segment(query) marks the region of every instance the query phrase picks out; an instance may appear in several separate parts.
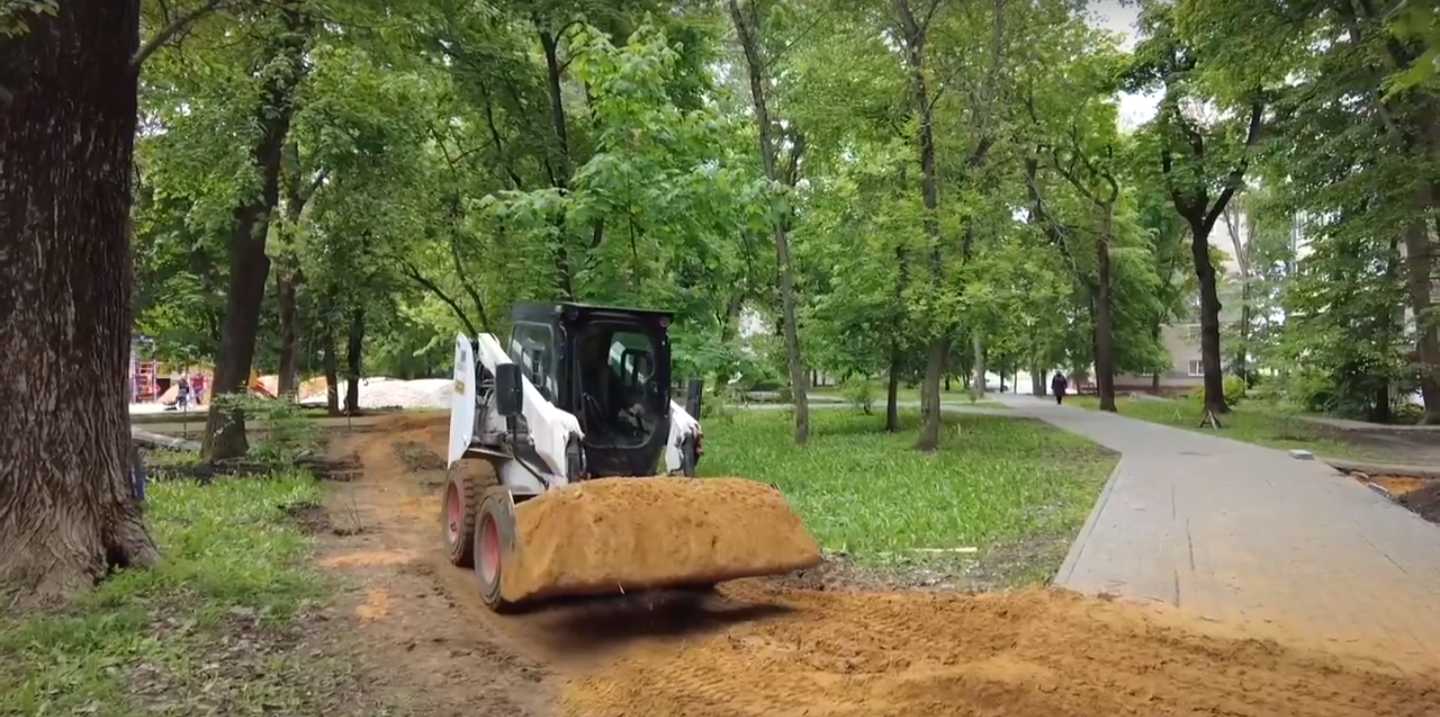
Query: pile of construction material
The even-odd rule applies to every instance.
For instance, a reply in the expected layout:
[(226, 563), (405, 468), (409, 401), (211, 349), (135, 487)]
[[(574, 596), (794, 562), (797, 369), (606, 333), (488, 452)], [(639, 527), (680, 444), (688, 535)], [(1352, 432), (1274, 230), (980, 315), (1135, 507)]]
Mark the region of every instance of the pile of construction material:
[[(449, 379), (430, 379), (404, 380), (385, 377), (369, 377), (361, 379), (358, 389), (359, 406), (362, 410), (388, 408), (411, 409), (439, 409), (448, 407), (453, 381)], [(327, 399), (327, 382), (322, 376), (302, 382), (298, 389), (298, 400), (301, 405), (312, 406), (324, 406)], [(347, 383), (342, 379), (337, 389), (337, 395), (343, 404)], [(275, 377), (265, 376), (260, 379), (268, 388)]]

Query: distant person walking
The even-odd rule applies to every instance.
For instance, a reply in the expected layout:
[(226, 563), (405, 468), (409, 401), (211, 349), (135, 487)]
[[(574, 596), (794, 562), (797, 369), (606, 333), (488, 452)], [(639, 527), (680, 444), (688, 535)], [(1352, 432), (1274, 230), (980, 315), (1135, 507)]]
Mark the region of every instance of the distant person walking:
[(1069, 384), (1067, 377), (1062, 373), (1057, 371), (1052, 378), (1051, 383), (1051, 389), (1056, 401), (1057, 405), (1061, 405)]

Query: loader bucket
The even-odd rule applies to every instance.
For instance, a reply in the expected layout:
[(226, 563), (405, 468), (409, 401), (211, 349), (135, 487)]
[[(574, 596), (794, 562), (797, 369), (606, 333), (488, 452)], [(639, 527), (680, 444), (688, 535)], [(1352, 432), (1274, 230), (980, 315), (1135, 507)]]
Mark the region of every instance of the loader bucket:
[(737, 478), (686, 479), (653, 477), (591, 480), (557, 489), (515, 506), (515, 542), (499, 579), (501, 597), (511, 603), (560, 596), (613, 594), (640, 590), (710, 584), (738, 578), (780, 574), (817, 565), (822, 559), (817, 545), (774, 486)]

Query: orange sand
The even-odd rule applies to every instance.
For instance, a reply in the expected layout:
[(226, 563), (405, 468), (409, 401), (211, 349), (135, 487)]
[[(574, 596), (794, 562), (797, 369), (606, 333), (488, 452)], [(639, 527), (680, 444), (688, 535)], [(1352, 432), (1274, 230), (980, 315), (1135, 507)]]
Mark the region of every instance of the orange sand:
[(560, 595), (605, 594), (782, 573), (819, 564), (820, 550), (777, 490), (765, 484), (736, 478), (687, 479), (658, 477), (593, 480), (556, 490), (516, 506), (516, 519), (519, 559), (510, 561), (502, 576), (502, 595), (511, 601)]
[(731, 624), (724, 632), (689, 638), (666, 649), (639, 650), (565, 686), (560, 714), (570, 717), (625, 717), (648, 714), (696, 717), (798, 715), (837, 717), (926, 717), (944, 715), (999, 717), (1161, 717), (1173, 715), (1225, 715), (1235, 717), (1378, 717), (1435, 715), (1440, 708), (1440, 684), (1434, 674), (1407, 673), (1358, 658), (1306, 651), (1188, 620), (1155, 621), (1141, 607), (1042, 588), (1007, 594), (879, 594), (789, 591), (766, 586), (762, 581), (741, 581), (723, 589), (730, 599), (784, 608), (780, 613)]

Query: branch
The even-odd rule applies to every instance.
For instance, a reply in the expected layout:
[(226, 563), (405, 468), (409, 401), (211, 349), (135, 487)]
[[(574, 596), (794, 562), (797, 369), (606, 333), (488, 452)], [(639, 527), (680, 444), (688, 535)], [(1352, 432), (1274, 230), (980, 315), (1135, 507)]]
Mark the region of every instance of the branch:
[(507, 161), (505, 155), (499, 131), (495, 121), (492, 104), (487, 96), (485, 104), (485, 115), (493, 146), (498, 160), (505, 166), (505, 170), (515, 187), (516, 191), (524, 191), (523, 182), (515, 171), (512, 163)]
[(229, 0), (209, 0), (205, 4), (181, 15), (169, 23), (139, 49), (129, 62), (129, 68), (131, 72), (137, 73), (145, 61), (161, 47), (181, 33), (186, 31), (198, 20), (223, 8)]
[(1248, 168), (1250, 151), (1258, 140), (1261, 133), (1264, 103), (1258, 99), (1252, 102), (1250, 118), (1242, 156), (1237, 165), (1228, 175), (1225, 186), (1215, 203), (1206, 214), (1204, 218), (1204, 226), (1207, 233), (1212, 229), (1220, 214), (1238, 189), (1243, 185), (1244, 176)]
[(483, 300), (468, 279), (463, 267), (458, 246), (454, 239), (453, 230), (449, 241), (454, 269), (462, 287), (470, 297), (477, 310), (482, 325), (486, 331), (490, 331), (490, 324)]
[(400, 259), (399, 263), (404, 273), (445, 303), (462, 322), (465, 326), (470, 336), (478, 336), (479, 332), (455, 300), (448, 295), (435, 284), (423, 276), (413, 264), (406, 260)]

